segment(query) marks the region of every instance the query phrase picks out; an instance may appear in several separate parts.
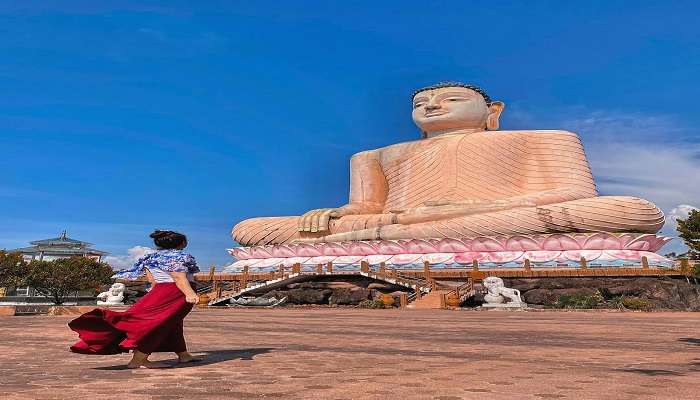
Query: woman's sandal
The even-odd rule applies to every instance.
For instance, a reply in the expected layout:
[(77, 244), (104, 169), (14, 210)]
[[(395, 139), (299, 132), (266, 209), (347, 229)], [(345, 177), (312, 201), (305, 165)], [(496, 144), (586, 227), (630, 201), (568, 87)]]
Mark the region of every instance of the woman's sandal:
[(142, 368), (149, 369), (160, 369), (173, 367), (171, 365), (163, 363), (157, 362), (147, 362), (143, 364), (135, 365), (127, 364), (127, 369), (138, 369)]

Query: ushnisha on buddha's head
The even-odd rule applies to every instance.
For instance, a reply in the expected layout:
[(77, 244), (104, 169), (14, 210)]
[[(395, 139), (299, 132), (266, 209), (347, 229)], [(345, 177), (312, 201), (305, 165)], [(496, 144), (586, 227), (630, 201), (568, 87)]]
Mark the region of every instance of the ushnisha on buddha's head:
[(448, 133), (468, 133), (489, 130), (496, 130), (499, 126), (499, 117), (504, 108), (504, 104), (499, 101), (493, 101), (481, 88), (471, 85), (455, 82), (445, 82), (416, 90), (413, 95), (413, 109), (412, 116), (414, 121), (425, 137), (433, 137)]

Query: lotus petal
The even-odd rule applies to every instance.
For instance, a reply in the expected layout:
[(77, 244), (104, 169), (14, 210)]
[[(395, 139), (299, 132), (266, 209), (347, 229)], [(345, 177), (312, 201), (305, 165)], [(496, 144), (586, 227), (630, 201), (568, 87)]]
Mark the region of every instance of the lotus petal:
[(532, 251), (541, 250), (541, 245), (537, 241), (532, 238), (524, 236), (512, 236), (505, 241), (505, 251)]
[(378, 254), (377, 248), (368, 242), (344, 242), (343, 245), (348, 251), (348, 255), (361, 255), (361, 256)]
[(570, 250), (562, 252), (562, 256), (568, 260), (579, 262), (583, 256), (588, 261), (596, 260), (602, 254), (602, 250)]
[(382, 254), (389, 254), (393, 255), (398, 254), (404, 254), (408, 251), (396, 241), (385, 240), (387, 241), (381, 241), (377, 247), (378, 252)]
[(295, 264), (303, 264), (311, 257), (289, 257), (284, 260), (283, 263), (285, 267), (290, 267), (294, 265)]
[(628, 245), (640, 235), (638, 234), (630, 233), (626, 233), (619, 236), (620, 244), (622, 249), (626, 249)]
[(577, 243), (579, 243), (580, 248), (583, 249), (585, 244), (589, 237), (589, 235), (581, 233), (577, 233), (573, 234), (569, 234), (569, 236), (573, 238)]
[(605, 256), (606, 255), (610, 256), (611, 259), (616, 259), (641, 262), (642, 254), (641, 252), (633, 250), (606, 250), (603, 252)]
[(296, 255), (295, 251), (292, 249), (285, 245), (277, 245), (272, 248), (270, 252), (273, 257), (283, 257), (281, 258), (295, 257)]
[(254, 258), (250, 253), (250, 248), (242, 247), (237, 247), (239, 248), (234, 248), (229, 251), (231, 255), (232, 255), (238, 259), (247, 259)]
[(627, 244), (624, 249), (629, 250), (646, 251), (650, 251), (652, 246), (649, 242), (649, 235), (645, 234), (637, 237)]
[(647, 251), (655, 252), (657, 251), (667, 243), (672, 240), (672, 238), (650, 234), (649, 240), (648, 238), (649, 244), (649, 250)]
[(472, 252), (486, 252), (501, 251), (505, 251), (504, 244), (492, 238), (488, 237), (481, 237), (475, 238), (472, 242)]
[(377, 265), (383, 262), (386, 263), (392, 256), (393, 255), (378, 254), (376, 255), (369, 255), (365, 257), (365, 262), (366, 260), (368, 264), (373, 265)]
[(432, 264), (450, 264), (454, 262), (455, 257), (455, 253), (429, 253), (422, 256), (422, 261), (426, 261)]
[(359, 264), (360, 262), (364, 257), (362, 256), (338, 256), (333, 262), (334, 265), (344, 266), (345, 265), (350, 265)]
[(673, 264), (673, 261), (667, 258), (655, 253), (649, 252), (643, 252), (642, 255), (647, 257), (648, 261), (651, 262), (657, 263), (658, 262), (666, 264), (671, 263), (669, 264)]
[(524, 253), (523, 251), (500, 251), (498, 252), (491, 252), (485, 253), (485, 256), (483, 260), (485, 262), (504, 263), (514, 261), (522, 257)]
[(464, 252), (462, 253), (455, 254), (455, 262), (462, 264), (469, 264), (473, 262), (473, 260), (482, 261), (488, 260), (488, 252)]
[(320, 249), (310, 244), (302, 243), (303, 244), (298, 244), (296, 249), (295, 252), (297, 256), (317, 257), (322, 255)]
[(312, 265), (323, 264), (334, 261), (337, 257), (338, 256), (315, 256), (317, 257), (312, 257), (308, 259), (308, 260), (304, 262), (305, 265), (310, 264)]
[(562, 251), (527, 251), (522, 254), (521, 260), (528, 259), (532, 262), (543, 262), (554, 261), (558, 259), (562, 253)]
[(388, 263), (396, 265), (414, 264), (415, 263), (420, 262), (422, 258), (422, 254), (398, 254), (393, 256), (392, 256)]
[(260, 263), (253, 265), (257, 268), (263, 268), (275, 266), (280, 266), (278, 265), (283, 264), (284, 258), (268, 258), (266, 259), (262, 259)]
[(437, 252), (446, 253), (457, 253), (468, 252), (472, 249), (469, 245), (472, 241), (470, 240), (466, 242), (464, 241), (450, 238), (446, 238), (439, 241), (435, 247), (436, 247)]
[[(581, 250), (581, 257), (583, 257), (587, 260), (592, 261), (598, 259), (602, 254), (602, 250)], [(580, 261), (580, 256), (579, 259)]]
[(572, 237), (568, 235), (564, 234), (556, 234), (545, 237), (542, 243), (542, 250), (549, 250), (553, 251), (558, 250), (578, 250), (582, 248), (580, 243)]
[(583, 249), (592, 250), (620, 249), (622, 248), (619, 238), (615, 236), (608, 233), (600, 232), (602, 233), (596, 233), (588, 237), (586, 241), (583, 246)]
[(319, 243), (318, 247), (322, 255), (333, 256), (343, 256), (348, 254), (348, 250), (345, 247), (338, 243), (332, 242), (328, 242), (326, 243)]
[(413, 239), (402, 243), (402, 244), (408, 253), (417, 254), (435, 253), (438, 252), (437, 248), (431, 243), (425, 240), (417, 239)]
[(273, 258), (273, 257), (268, 250), (263, 246), (254, 246), (256, 247), (251, 247), (249, 248), (249, 252), (251, 256), (251, 258), (260, 259)]

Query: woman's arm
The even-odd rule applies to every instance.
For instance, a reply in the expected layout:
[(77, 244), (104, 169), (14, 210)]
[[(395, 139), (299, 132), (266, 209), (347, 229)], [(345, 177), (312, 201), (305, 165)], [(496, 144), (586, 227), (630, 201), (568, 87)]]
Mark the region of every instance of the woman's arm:
[(146, 275), (146, 277), (152, 288), (155, 285), (156, 283), (153, 276), (150, 271), (151, 270), (145, 269)]
[(169, 273), (175, 282), (176, 285), (185, 296), (188, 303), (196, 304), (199, 300), (198, 296), (192, 288), (190, 283), (185, 272), (169, 272)]

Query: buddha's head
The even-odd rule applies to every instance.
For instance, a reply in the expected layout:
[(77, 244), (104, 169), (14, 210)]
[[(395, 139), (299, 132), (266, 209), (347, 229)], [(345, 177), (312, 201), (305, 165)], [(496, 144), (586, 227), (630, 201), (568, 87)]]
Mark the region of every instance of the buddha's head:
[(413, 94), (413, 111), (412, 116), (414, 121), (425, 137), (430, 137), (445, 133), (459, 130), (472, 131), (496, 130), (499, 126), (499, 118), (504, 106), (502, 102), (492, 101), (486, 93), (478, 87), (456, 82), (445, 82), (419, 89)]

